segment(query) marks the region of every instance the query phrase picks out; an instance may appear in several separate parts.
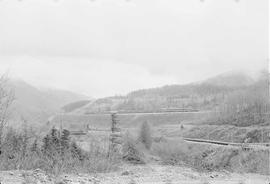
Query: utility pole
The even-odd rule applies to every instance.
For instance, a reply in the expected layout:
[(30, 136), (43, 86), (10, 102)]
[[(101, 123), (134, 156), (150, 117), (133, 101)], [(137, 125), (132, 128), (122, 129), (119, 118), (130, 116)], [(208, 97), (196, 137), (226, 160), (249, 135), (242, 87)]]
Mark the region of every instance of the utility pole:
[(111, 115), (111, 133), (109, 139), (109, 150), (108, 154), (109, 158), (112, 154), (120, 154), (122, 145), (122, 140), (121, 129), (117, 126), (119, 126), (119, 120), (117, 116), (117, 112), (112, 112)]

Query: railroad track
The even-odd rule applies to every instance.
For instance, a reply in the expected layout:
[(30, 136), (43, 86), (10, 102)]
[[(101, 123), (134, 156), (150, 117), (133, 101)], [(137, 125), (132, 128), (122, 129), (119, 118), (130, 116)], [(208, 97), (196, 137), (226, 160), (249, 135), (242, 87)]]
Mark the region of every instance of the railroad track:
[(184, 138), (182, 139), (188, 142), (199, 143), (204, 144), (208, 144), (224, 146), (231, 146), (240, 147), (244, 149), (254, 149), (265, 150), (269, 150), (270, 148), (270, 143), (241, 143), (227, 142), (211, 140), (201, 139), (188, 138)]

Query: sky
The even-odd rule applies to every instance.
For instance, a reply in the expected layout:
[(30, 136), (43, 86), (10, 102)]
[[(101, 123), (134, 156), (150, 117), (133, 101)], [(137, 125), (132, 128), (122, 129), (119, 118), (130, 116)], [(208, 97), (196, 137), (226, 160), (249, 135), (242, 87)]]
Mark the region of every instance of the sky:
[(156, 87), (171, 84), (183, 84), (202, 80), (227, 71), (237, 70), (256, 71), (267, 67), (269, 32), (269, 7), (268, 0), (130, 0), (0, 0), (0, 73), (8, 72), (10, 77), (22, 79), (37, 87), (58, 88), (84, 94), (93, 97), (101, 97), (125, 94), (136, 89)]

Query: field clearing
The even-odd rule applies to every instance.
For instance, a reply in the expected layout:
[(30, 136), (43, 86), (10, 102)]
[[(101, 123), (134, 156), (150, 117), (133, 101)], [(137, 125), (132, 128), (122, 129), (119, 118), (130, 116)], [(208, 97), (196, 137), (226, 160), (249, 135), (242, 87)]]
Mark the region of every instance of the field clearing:
[[(263, 127), (259, 126), (245, 127), (237, 127), (229, 125), (209, 125), (200, 123), (212, 114), (208, 112), (185, 112), (183, 113), (144, 113), (118, 114), (117, 116), (119, 120), (119, 127), (121, 127), (123, 136), (127, 132), (134, 136), (138, 133), (138, 129), (141, 123), (146, 121), (151, 124), (152, 128), (153, 138), (158, 140), (164, 138), (183, 138), (181, 137), (189, 138), (202, 139), (235, 143), (266, 143), (270, 142), (270, 126)], [(94, 129), (106, 130), (110, 130), (111, 124), (111, 114), (93, 114), (87, 115), (66, 114), (60, 115), (54, 117), (51, 122), (55, 126), (62, 124), (64, 128), (71, 130), (81, 130), (86, 131), (87, 126)], [(87, 136), (75, 139), (82, 143), (84, 148), (89, 148), (88, 142), (95, 142), (97, 141), (104, 142), (105, 139), (109, 140), (109, 132), (88, 131)]]
[[(152, 154), (160, 158), (164, 164), (173, 165), (177, 163), (176, 165), (210, 171), (218, 171), (227, 170), (233, 172), (240, 172), (242, 171), (261, 174), (269, 174), (269, 149), (263, 149), (244, 151), (240, 147), (211, 145), (203, 143), (193, 143), (183, 141), (182, 137), (204, 139), (218, 141), (241, 143), (246, 141), (255, 142), (265, 142), (269, 141), (268, 135), (270, 131), (270, 127), (253, 126), (251, 127), (237, 127), (229, 125), (212, 125), (202, 124), (203, 120), (207, 119), (210, 115), (209, 113), (164, 113), (160, 114), (156, 113), (152, 114), (147, 113), (143, 114), (139, 113), (135, 114), (120, 114), (117, 116), (119, 120), (119, 127), (121, 127), (123, 136), (127, 132), (134, 137), (134, 140), (138, 140), (138, 135), (140, 124), (146, 121), (152, 126), (152, 135), (154, 142), (151, 151)], [(70, 130), (86, 130), (86, 127), (95, 128), (102, 130), (109, 130), (111, 126), (111, 118), (110, 114), (104, 114), (78, 115), (71, 114), (67, 115), (57, 116), (50, 122), (58, 126), (61, 123)], [(76, 142), (85, 150), (90, 151), (98, 145), (103, 152), (109, 149), (109, 137), (110, 131), (87, 131), (87, 135), (76, 136)], [(99, 152), (97, 149), (93, 152)]]
[[(158, 126), (168, 124), (176, 125), (183, 124), (195, 124), (204, 119), (209, 117), (211, 113), (207, 112), (184, 112), (182, 113), (153, 113), (155, 114), (148, 113), (142, 114), (144, 113), (128, 114), (118, 114), (117, 116), (119, 120), (119, 125), (124, 128), (136, 127), (146, 120), (149, 123), (153, 126)], [(52, 118), (51, 117), (50, 125), (57, 126), (61, 124), (71, 130), (85, 129), (87, 124), (91, 127), (102, 128), (110, 127), (111, 123), (111, 114), (97, 114), (85, 115), (69, 114), (65, 114), (61, 115), (59, 114)]]

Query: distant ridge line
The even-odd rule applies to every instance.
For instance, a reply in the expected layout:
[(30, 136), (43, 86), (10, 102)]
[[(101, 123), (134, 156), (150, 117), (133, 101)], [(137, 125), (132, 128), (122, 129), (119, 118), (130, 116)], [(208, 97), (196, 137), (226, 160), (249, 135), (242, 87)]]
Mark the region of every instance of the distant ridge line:
[(188, 109), (180, 108), (182, 109), (178, 108), (180, 109), (165, 109), (153, 111), (120, 111), (122, 110), (116, 111), (112, 111), (96, 112), (88, 112), (84, 114), (110, 114), (114, 113), (121, 114), (157, 114), (161, 113), (159, 114), (166, 113), (175, 113), (192, 112), (200, 112), (200, 110), (196, 109)]

